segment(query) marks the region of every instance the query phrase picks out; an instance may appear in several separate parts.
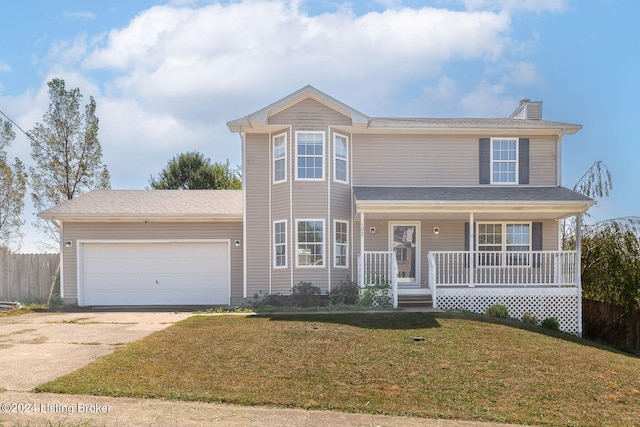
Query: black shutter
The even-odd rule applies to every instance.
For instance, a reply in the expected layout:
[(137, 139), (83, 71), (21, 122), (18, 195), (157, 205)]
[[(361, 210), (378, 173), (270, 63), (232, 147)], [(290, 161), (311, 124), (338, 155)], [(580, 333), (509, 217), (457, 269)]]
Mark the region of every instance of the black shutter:
[(543, 222), (532, 222), (532, 251), (543, 251), (542, 240), (542, 234)]
[(470, 249), (470, 237), (469, 222), (465, 222), (464, 227), (464, 249), (465, 251), (469, 251)]
[(527, 138), (519, 138), (519, 184), (529, 184), (529, 157), (530, 159), (529, 150), (530, 140)]
[[(464, 225), (464, 250), (468, 252), (470, 251), (470, 231), (469, 222), (465, 222)], [(464, 266), (465, 268), (469, 266), (470, 253), (466, 253), (464, 259)], [(475, 266), (475, 261), (474, 264)]]
[[(542, 235), (543, 227), (543, 222), (532, 222), (532, 228), (531, 251), (542, 251), (543, 249)], [(536, 267), (540, 267), (541, 262), (539, 254), (535, 254), (533, 260), (533, 265)]]
[(479, 184), (490, 184), (490, 154), (491, 156), (490, 138), (480, 138), (479, 143)]

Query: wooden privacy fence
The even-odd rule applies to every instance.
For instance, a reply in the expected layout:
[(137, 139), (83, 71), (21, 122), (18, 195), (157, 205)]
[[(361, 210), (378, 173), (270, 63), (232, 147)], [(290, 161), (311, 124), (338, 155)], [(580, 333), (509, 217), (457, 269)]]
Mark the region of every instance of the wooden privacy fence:
[(640, 353), (640, 311), (636, 310), (627, 310), (623, 307), (604, 302), (583, 299), (582, 309), (583, 311), (583, 334), (587, 338), (604, 342), (608, 344), (633, 350)]
[(0, 254), (0, 301), (40, 302), (44, 302), (48, 301), (51, 284), (58, 267), (59, 258), (59, 254)]

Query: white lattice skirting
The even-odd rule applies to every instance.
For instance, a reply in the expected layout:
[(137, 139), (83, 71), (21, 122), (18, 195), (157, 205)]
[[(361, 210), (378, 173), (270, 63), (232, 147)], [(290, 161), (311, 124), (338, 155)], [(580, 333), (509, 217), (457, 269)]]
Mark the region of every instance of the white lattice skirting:
[(582, 334), (578, 310), (578, 290), (574, 287), (560, 288), (518, 288), (514, 289), (496, 288), (439, 288), (437, 292), (437, 308), (447, 310), (466, 310), (484, 315), (487, 308), (496, 303), (504, 304), (508, 308), (510, 317), (519, 318), (526, 312), (536, 315), (540, 321), (548, 317), (555, 317), (559, 322), (561, 330), (576, 334)]

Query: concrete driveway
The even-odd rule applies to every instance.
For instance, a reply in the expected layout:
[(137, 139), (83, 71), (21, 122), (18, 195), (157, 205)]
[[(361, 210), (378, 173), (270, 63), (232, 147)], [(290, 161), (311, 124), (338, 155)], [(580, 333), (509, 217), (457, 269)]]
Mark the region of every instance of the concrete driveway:
[(5, 389), (9, 391), (28, 391), (38, 385), (83, 367), (96, 358), (110, 353), (117, 348), (131, 342), (135, 341), (193, 315), (188, 312), (76, 312), (72, 313), (36, 313), (17, 316), (0, 318), (0, 386), (0, 390)]

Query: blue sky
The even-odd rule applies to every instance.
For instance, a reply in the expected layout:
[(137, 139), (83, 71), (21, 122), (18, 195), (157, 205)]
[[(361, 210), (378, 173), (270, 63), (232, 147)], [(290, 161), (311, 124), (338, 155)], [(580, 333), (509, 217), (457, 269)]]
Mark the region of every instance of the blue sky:
[[(46, 83), (56, 76), (96, 99), (104, 159), (112, 174), (112, 188), (143, 189), (174, 154), (197, 149), (213, 160), (240, 164), (239, 137), (229, 132), (224, 123), (253, 112), (309, 83), (370, 116), (463, 117), (507, 117), (523, 98), (543, 101), (543, 118), (584, 125), (582, 132), (564, 138), (564, 185), (570, 188), (595, 160), (603, 160), (614, 176), (613, 194), (591, 211), (596, 219), (640, 214), (639, 168), (640, 146), (632, 127), (640, 113), (638, 94), (640, 25), (640, 2), (633, 0), (370, 0), (345, 2), (341, 0), (129, 1), (38, 0), (3, 4), (0, 32), (0, 109), (27, 131), (40, 121), (48, 107)], [(36, 251), (39, 236), (32, 230), (33, 209), (27, 205), (22, 252)], [(8, 152), (31, 164), (29, 142), (19, 134)]]

